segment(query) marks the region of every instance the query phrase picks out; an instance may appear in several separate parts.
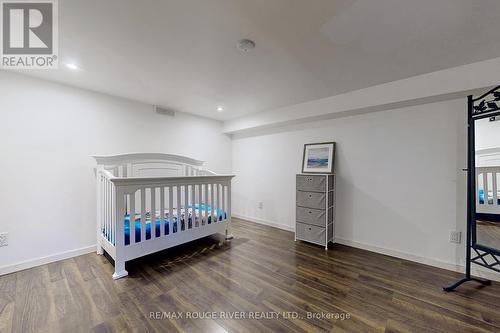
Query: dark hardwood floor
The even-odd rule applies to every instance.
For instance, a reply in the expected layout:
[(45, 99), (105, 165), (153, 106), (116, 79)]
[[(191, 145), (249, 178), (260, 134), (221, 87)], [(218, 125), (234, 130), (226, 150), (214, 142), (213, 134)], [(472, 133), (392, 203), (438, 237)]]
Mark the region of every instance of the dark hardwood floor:
[[(441, 287), (455, 281), (460, 274), (344, 246), (335, 245), (326, 253), (322, 247), (293, 241), (293, 233), (234, 219), (235, 240), (222, 246), (214, 239), (208, 238), (130, 262), (127, 266), (130, 277), (116, 281), (110, 279), (114, 268), (105, 257), (90, 254), (0, 277), (0, 332), (214, 332), (457, 332), (500, 332), (500, 283), (494, 283), (489, 287), (479, 287), (473, 283), (466, 284), (453, 293), (443, 293)], [(209, 312), (219, 312), (219, 317), (204, 319), (185, 318), (188, 314), (209, 316)], [(228, 318), (220, 318), (220, 311), (229, 315), (249, 316), (253, 312), (254, 319)], [(280, 314), (276, 319), (255, 319), (258, 316), (276, 316), (275, 312)]]
[(500, 222), (487, 221), (477, 220), (476, 222), (477, 244), (480, 244), (489, 247), (493, 249), (500, 249)]

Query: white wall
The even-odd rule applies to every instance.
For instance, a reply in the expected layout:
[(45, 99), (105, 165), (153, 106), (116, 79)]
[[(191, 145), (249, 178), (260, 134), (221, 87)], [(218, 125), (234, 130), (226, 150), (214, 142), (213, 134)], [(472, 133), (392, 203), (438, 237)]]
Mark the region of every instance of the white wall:
[(495, 148), (500, 148), (500, 120), (492, 122), (490, 122), (488, 118), (476, 121), (475, 125), (476, 139), (476, 150), (490, 149)]
[[(295, 175), (300, 169), (304, 143), (337, 141), (336, 169), (337, 177), (337, 191), (336, 234), (338, 239), (345, 243), (432, 264), (448, 267), (463, 262), (464, 247), (449, 243), (449, 230), (465, 230), (465, 210), (466, 175), (462, 170), (466, 165), (466, 99), (460, 99), (313, 123), (308, 123), (266, 132), (235, 136), (233, 142), (233, 171), (237, 176), (234, 181), (233, 209), (235, 214), (258, 221), (277, 224), (286, 229), (293, 229), (295, 221)], [(264, 209), (258, 209), (258, 201), (264, 202)]]
[(97, 154), (113, 154), (129, 152), (163, 152), (180, 154), (208, 161), (208, 169), (222, 173), (229, 173), (231, 169), (231, 139), (222, 132), (222, 123), (182, 114), (172, 118), (155, 114), (151, 106), (105, 95), (59, 85), (5, 72), (0, 72), (0, 112), (2, 128), (0, 132), (0, 145), (2, 156), (0, 163), (0, 232), (9, 232), (9, 246), (0, 248), (0, 273), (10, 266), (42, 257), (83, 252), (96, 242), (94, 160), (89, 156)]

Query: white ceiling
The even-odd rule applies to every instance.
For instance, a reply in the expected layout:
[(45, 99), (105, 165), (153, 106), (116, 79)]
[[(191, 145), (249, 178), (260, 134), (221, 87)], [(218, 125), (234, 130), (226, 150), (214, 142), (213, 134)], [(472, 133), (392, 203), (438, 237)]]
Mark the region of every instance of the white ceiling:
[[(60, 40), (59, 50), (62, 62), (73, 62), (82, 67), (82, 71), (71, 71), (63, 66), (57, 71), (32, 71), (27, 74), (84, 88), (223, 120), (316, 99), (399, 79), (500, 56), (500, 0), (202, 0), (59, 0)], [(235, 48), (240, 38), (252, 38), (257, 44), (255, 51), (244, 53)], [(217, 105), (223, 105), (225, 110), (219, 114), (216, 110)]]

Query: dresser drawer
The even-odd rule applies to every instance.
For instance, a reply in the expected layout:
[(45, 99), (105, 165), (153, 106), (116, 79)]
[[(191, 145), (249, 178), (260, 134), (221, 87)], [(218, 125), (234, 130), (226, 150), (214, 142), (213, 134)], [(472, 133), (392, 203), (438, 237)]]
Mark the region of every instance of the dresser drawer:
[[(326, 211), (317, 209), (302, 207), (297, 206), (296, 209), (296, 220), (303, 223), (315, 225), (324, 227), (326, 223)], [(329, 210), (328, 219), (328, 223), (333, 222), (333, 206)]]
[(297, 191), (296, 198), (297, 202), (297, 206), (319, 209), (325, 209), (326, 199), (326, 193), (312, 192)]
[[(327, 193), (313, 192), (297, 191), (296, 196), (296, 202), (297, 206), (319, 209), (326, 209), (326, 199)], [(333, 191), (329, 191), (328, 194), (329, 205), (333, 207)]]
[(327, 231), (323, 228), (317, 226), (296, 222), (296, 238), (302, 240), (322, 245), (326, 245), (326, 237), (325, 232)]
[(326, 176), (308, 175), (297, 175), (296, 182), (296, 189), (301, 191), (326, 192)]

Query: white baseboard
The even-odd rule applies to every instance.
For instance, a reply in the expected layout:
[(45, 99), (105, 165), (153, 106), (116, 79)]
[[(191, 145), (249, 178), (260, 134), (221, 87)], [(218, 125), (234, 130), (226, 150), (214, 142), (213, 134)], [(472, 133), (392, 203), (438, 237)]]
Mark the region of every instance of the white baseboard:
[[(399, 251), (362, 243), (350, 240), (343, 239), (336, 237), (334, 242), (344, 245), (394, 257), (431, 266), (448, 270), (463, 273), (466, 268), (462, 265), (419, 256)], [(253, 222), (278, 228), (284, 230), (294, 232), (296, 228), (261, 219), (237, 214), (233, 214), (234, 217), (239, 218)], [(500, 274), (472, 265), (472, 275), (491, 280), (500, 282)]]
[(415, 255), (399, 251), (376, 246), (336, 237), (335, 241), (340, 244), (373, 252), (411, 261), (432, 266), (449, 270), (454, 271), (460, 271), (460, 269), (463, 269), (463, 266), (451, 263), (428, 258)]
[(270, 221), (253, 217), (236, 214), (232, 213), (232, 217), (233, 217), (245, 220), (252, 222), (269, 226), (288, 231), (295, 232), (295, 228), (286, 225), (280, 224)]
[[(465, 267), (459, 264), (437, 260), (435, 259), (418, 256), (400, 251), (385, 248), (366, 244), (354, 241), (343, 239), (336, 237), (335, 241), (340, 244), (390, 256), (402, 259), (427, 265), (452, 271), (463, 273), (465, 272)], [(500, 274), (472, 265), (472, 275), (500, 282)]]
[(97, 251), (96, 250), (96, 245), (91, 245), (86, 247), (78, 249), (62, 252), (55, 254), (43, 257), (33, 259), (10, 265), (0, 267), (0, 275), (3, 275), (23, 270), (42, 265), (82, 255)]

